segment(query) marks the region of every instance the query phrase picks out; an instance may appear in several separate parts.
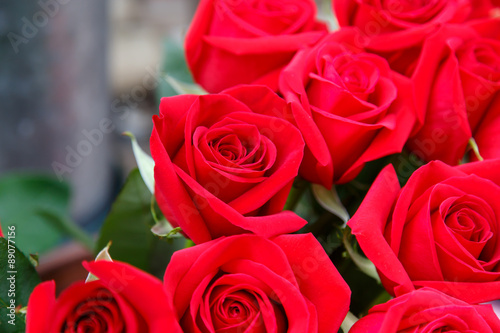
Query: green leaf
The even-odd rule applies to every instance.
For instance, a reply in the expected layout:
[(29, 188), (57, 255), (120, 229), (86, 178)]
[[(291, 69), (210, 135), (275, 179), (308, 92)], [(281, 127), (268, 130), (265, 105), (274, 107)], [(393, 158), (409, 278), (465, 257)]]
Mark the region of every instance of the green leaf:
[(176, 250), (183, 248), (185, 240), (181, 237), (177, 239), (165, 238), (159, 238), (150, 231), (155, 222), (151, 212), (151, 206), (152, 196), (141, 177), (138, 169), (134, 169), (130, 174), (123, 188), (113, 204), (101, 230), (97, 244), (97, 248), (103, 248), (112, 240), (112, 245), (109, 249), (109, 254), (114, 260), (126, 262), (158, 277), (162, 278), (171, 256)]
[(0, 178), (0, 220), (5, 231), (8, 226), (15, 225), (18, 232), (16, 236), (16, 244), (19, 249), (25, 253), (43, 253), (56, 245), (65, 234), (38, 212), (43, 211), (49, 211), (58, 216), (68, 216), (68, 212), (70, 192), (68, 185), (57, 180), (57, 178), (44, 175), (16, 174), (12, 174)]
[(344, 223), (344, 228), (350, 218), (349, 213), (343, 205), (336, 190), (334, 185), (331, 190), (329, 190), (322, 186), (317, 184), (312, 184), (312, 190), (315, 197), (319, 204), (325, 209), (340, 218)]
[(134, 169), (130, 174), (126, 182), (119, 195), (113, 204), (110, 211), (103, 224), (97, 244), (98, 249), (104, 248), (111, 240), (113, 245), (110, 249), (109, 253), (114, 260), (123, 261), (131, 264), (143, 270), (148, 270), (149, 264), (149, 259), (155, 238), (150, 229), (154, 222), (150, 209), (151, 194), (140, 175), (138, 169)]
[(128, 132), (124, 132), (123, 134), (129, 137), (131, 140), (133, 152), (142, 178), (145, 184), (149, 190), (151, 194), (154, 194), (155, 181), (154, 178), (154, 169), (155, 163), (151, 156), (145, 153), (139, 145), (135, 137), (132, 133)]
[[(0, 327), (0, 331), (6, 333), (11, 333), (24, 332), (25, 328), (25, 316), (18, 311), (14, 312), (14, 318), (15, 325), (9, 324), (11, 311), (9, 308), (11, 300), (14, 300), (14, 307), (26, 307), (31, 293), (35, 286), (41, 282), (35, 269), (31, 264), (29, 259), (16, 247), (12, 241), (16, 241), (20, 231), (16, 228), (15, 233), (15, 237), (10, 238), (10, 242), (4, 238), (0, 238)], [(7, 238), (13, 235), (11, 230), (11, 234), (6, 233)], [(14, 263), (11, 258), (15, 258)]]

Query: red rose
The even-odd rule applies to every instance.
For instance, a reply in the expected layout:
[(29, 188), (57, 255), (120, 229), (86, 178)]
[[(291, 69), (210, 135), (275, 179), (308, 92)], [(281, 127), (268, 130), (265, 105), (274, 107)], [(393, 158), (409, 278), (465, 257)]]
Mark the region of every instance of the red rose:
[(302, 159), (304, 142), (299, 132), (292, 124), (278, 117), (285, 113), (286, 103), (268, 88), (260, 86), (241, 86), (217, 95), (194, 96), (186, 95), (161, 99), (160, 116), (155, 116), (151, 144), (151, 151), (155, 164), (155, 196), (160, 207), (172, 225), (181, 227), (184, 233), (197, 244), (220, 236), (249, 232), (269, 236), (296, 231), (307, 223), (292, 212), (281, 212)]
[(420, 112), (425, 112), (425, 121), (417, 134), (410, 139), (408, 147), (420, 157), (426, 160), (438, 159), (452, 165), (458, 164), (464, 155), (470, 138), (480, 134), (478, 127), (482, 119), (491, 112), (495, 112), (492, 102), (500, 89), (500, 41), (480, 37), (474, 30), (464, 27), (446, 26), (426, 41), (413, 77)]
[(164, 283), (167, 294), (173, 299), (178, 320), (185, 332), (272, 332), (309, 333), (337, 332), (349, 308), (350, 290), (316, 239), (310, 234), (301, 235), (283, 235), (270, 240), (254, 235), (240, 235), (223, 238), (175, 252), (165, 272)]
[(500, 196), (500, 160), (491, 160), (452, 167), (438, 161), (431, 162), (415, 171), (401, 191), (394, 169), (390, 166), (385, 168), (377, 178), (358, 210), (349, 223), (364, 253), (376, 266), (386, 289), (393, 295), (398, 295), (423, 286), (431, 287), (471, 303), (484, 302), (500, 298), (500, 204), (498, 200)]
[(327, 32), (326, 25), (316, 21), (316, 6), (314, 0), (201, 0), (188, 32), (185, 44), (186, 58), (195, 80), (209, 92), (219, 92), (224, 89), (240, 84), (264, 84), (276, 90), (280, 71), (291, 59), (297, 50), (305, 46), (314, 44)]
[(424, 288), (396, 298), (372, 308), (368, 315), (356, 322), (349, 332), (354, 333), (376, 333), (381, 332), (385, 333), (422, 332), (472, 332), (491, 333), (500, 332), (500, 321), (493, 310), (491, 305), (472, 305), (456, 299), (430, 288)]
[(333, 0), (333, 7), (340, 26), (356, 26), (361, 30), (362, 34), (374, 39), (370, 44), (384, 48), (403, 48), (419, 43), (439, 26), (445, 23), (459, 23), (465, 21), (471, 14), (471, 1), (465, 0), (407, 1), (409, 0), (383, 1), (355, 0)]
[(301, 176), (314, 183), (319, 183), (328, 188), (334, 183), (344, 183), (353, 179), (361, 170), (365, 163), (393, 153), (400, 152), (414, 124), (415, 116), (412, 97), (408, 95), (409, 89), (409, 80), (391, 71), (385, 59), (367, 52), (357, 46), (358, 33), (353, 29), (346, 28), (327, 36), (314, 47), (299, 51), (289, 65), (284, 69), (280, 78), (280, 90), (286, 101), (290, 103), (295, 124), (301, 131), (307, 146), (300, 172)]
[(182, 332), (175, 320), (173, 309), (170, 301), (165, 294), (161, 281), (146, 273), (124, 263), (107, 261), (94, 261), (83, 265), (99, 279), (88, 283), (78, 282), (63, 291), (59, 297), (55, 299), (55, 285), (53, 281), (41, 283), (33, 290), (28, 303), (26, 333), (87, 332), (128, 332), (133, 333), (158, 332)]

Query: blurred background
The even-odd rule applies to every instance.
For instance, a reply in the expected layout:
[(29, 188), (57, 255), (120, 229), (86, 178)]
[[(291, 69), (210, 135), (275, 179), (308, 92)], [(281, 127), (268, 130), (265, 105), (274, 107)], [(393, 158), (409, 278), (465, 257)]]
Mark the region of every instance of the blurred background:
[[(166, 80), (166, 74), (188, 83), (191, 79), (185, 63), (182, 45), (188, 27), (198, 4), (197, 0), (39, 0), (35, 1), (0, 1), (0, 221), (4, 234), (9, 227), (16, 226), (15, 242), (19, 249), (38, 263), (37, 270), (43, 280), (55, 279), (58, 292), (72, 282), (87, 275), (80, 261), (93, 259), (96, 236), (127, 176), (136, 165), (129, 138), (120, 135), (125, 131), (133, 133), (144, 150), (149, 153), (149, 138), (152, 127), (151, 116), (158, 113), (159, 97), (175, 94)], [(330, 0), (321, 0), (320, 15), (331, 15)], [(100, 238), (96, 247), (104, 246)]]
[(16, 243), (25, 254), (39, 254), (38, 270), (43, 279), (57, 278), (59, 290), (68, 282), (86, 275), (80, 263), (82, 259), (90, 259), (94, 255), (79, 243), (68, 241), (69, 237), (41, 217), (39, 212), (57, 213), (91, 233), (97, 232), (128, 172), (136, 166), (129, 139), (120, 135), (126, 130), (135, 134), (144, 150), (149, 151), (149, 138), (152, 127), (151, 116), (157, 113), (157, 92), (164, 84), (164, 63), (180, 54), (167, 54), (166, 48), (181, 50), (183, 38), (197, 5), (195, 0), (42, 0), (38, 1), (1, 1), (0, 6), (0, 220), (4, 233), (8, 226), (16, 225)]

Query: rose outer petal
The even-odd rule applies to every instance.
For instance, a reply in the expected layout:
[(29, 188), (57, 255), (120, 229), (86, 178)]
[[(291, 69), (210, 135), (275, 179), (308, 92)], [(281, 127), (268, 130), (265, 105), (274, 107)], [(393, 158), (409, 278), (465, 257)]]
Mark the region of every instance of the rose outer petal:
[(46, 319), (52, 317), (55, 304), (55, 281), (48, 281), (40, 284), (35, 287), (30, 296), (28, 303), (28, 309), (26, 317), (26, 332), (31, 333), (48, 332), (48, 325), (50, 322)]
[(413, 281), (413, 284), (417, 287), (427, 287), (435, 289), (471, 304), (475, 304), (492, 301), (500, 299), (500, 281), (490, 282), (464, 282), (442, 281)]
[(492, 159), (479, 162), (469, 163), (463, 164), (456, 167), (456, 169), (461, 171), (467, 174), (474, 174), (479, 177), (487, 179), (500, 186), (500, 172), (498, 172), (498, 167), (500, 162), (500, 158), (495, 158), (497, 159)]
[(434, 80), (430, 94), (428, 108), (423, 126), (416, 135), (409, 140), (409, 148), (413, 151), (421, 158), (427, 161), (439, 159), (450, 165), (457, 165), (463, 156), (468, 142), (472, 135), (468, 121), (464, 98), (459, 73), (458, 63), (454, 55), (454, 45), (447, 45), (447, 50), (451, 55), (444, 60), (438, 71)]
[[(284, 235), (274, 238), (273, 241), (280, 246), (285, 253), (296, 276), (299, 287), (303, 295), (315, 306), (318, 317), (318, 332), (326, 332), (330, 331), (332, 327), (339, 327), (348, 311), (351, 292), (348, 286), (334, 266), (323, 248), (312, 234), (303, 234), (299, 235)], [(332, 301), (335, 305), (336, 312), (331, 312), (331, 307)], [(308, 248), (308, 252), (303, 250)]]
[(365, 254), (374, 264), (377, 268), (380, 274), (385, 287), (392, 294), (398, 291), (393, 289), (397, 286), (400, 293), (402, 293), (414, 290), (412, 283), (404, 268), (394, 252), (389, 245), (384, 237), (384, 231), (394, 203), (398, 196), (400, 188), (399, 182), (395, 171), (391, 164), (383, 169), (372, 185), (361, 205), (348, 224)]
[(392, 333), (401, 332), (418, 328), (430, 330), (449, 324), (453, 328), (463, 331), (486, 332), (497, 332), (500, 327), (500, 322), (493, 311), (491, 305), (471, 305), (430, 288), (424, 288), (393, 299), (383, 304), (377, 305), (370, 310), (368, 315), (364, 317), (355, 324), (350, 332), (354, 333), (377, 332)]
[(141, 315), (149, 326), (150, 332), (163, 332), (167, 326), (172, 332), (182, 332), (177, 322), (171, 301), (164, 292), (163, 285), (160, 280), (134, 267), (124, 263), (100, 260), (92, 262), (84, 262), (83, 264), (86, 269), (100, 279), (104, 285), (118, 293), (128, 300)]
[(168, 221), (172, 222), (174, 227), (179, 226), (174, 221), (181, 221), (185, 220), (190, 222), (183, 225), (183, 232), (190, 235), (190, 238), (196, 243), (201, 243), (210, 240), (211, 236), (205, 224), (187, 191), (184, 187), (176, 173), (174, 166), (159, 136), (157, 127), (162, 127), (156, 117), (150, 142), (151, 144), (151, 151), (155, 164), (154, 172), (155, 176), (155, 197), (164, 214)]
[[(175, 252), (165, 273), (164, 280), (165, 291), (172, 297), (179, 317), (185, 312), (190, 302), (191, 296), (194, 291), (203, 278), (211, 272), (218, 269), (227, 262), (238, 258), (243, 258), (263, 264), (281, 276), (283, 274), (291, 270), (286, 258), (277, 245), (264, 238), (253, 235), (237, 235), (239, 236), (222, 237), (215, 240)], [(293, 283), (295, 278), (292, 274), (284, 277)], [(180, 289), (183, 292), (175, 292)]]
[[(231, 233), (235, 234), (242, 233), (246, 230), (265, 237), (270, 237), (284, 233), (294, 232), (304, 226), (307, 222), (303, 219), (294, 213), (289, 211), (284, 211), (276, 214), (260, 216), (244, 216), (229, 205), (226, 204), (209, 192), (180, 169), (177, 168), (177, 174), (187, 186), (191, 192), (191, 197), (196, 198), (198, 205), (196, 212), (211, 222), (207, 227), (213, 239)], [(192, 225), (192, 223), (187, 223), (183, 225)], [(189, 235), (188, 230), (184, 231)]]

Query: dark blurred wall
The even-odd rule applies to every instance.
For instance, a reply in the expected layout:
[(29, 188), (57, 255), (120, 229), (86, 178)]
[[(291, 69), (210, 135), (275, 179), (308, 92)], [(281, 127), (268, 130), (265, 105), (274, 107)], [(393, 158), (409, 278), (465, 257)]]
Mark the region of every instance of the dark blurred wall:
[(0, 175), (8, 171), (33, 170), (44, 170), (60, 178), (69, 180), (73, 186), (73, 216), (80, 221), (88, 220), (107, 203), (111, 185), (111, 157), (108, 143), (114, 126), (110, 119), (106, 63), (107, 45), (107, 3), (102, 0), (62, 0), (12, 1), (0, 1)]

